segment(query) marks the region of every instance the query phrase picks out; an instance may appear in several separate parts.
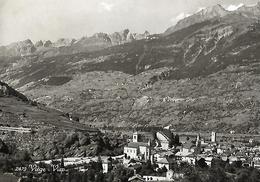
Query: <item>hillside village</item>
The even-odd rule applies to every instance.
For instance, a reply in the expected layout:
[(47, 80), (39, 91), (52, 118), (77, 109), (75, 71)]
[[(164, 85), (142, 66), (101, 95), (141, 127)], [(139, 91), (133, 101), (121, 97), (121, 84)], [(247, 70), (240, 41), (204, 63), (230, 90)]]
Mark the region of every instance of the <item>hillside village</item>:
[(260, 168), (260, 145), (254, 145), (255, 140), (251, 138), (247, 141), (239, 142), (235, 142), (235, 137), (232, 143), (221, 142), (217, 133), (213, 132), (211, 133), (210, 138), (204, 138), (197, 134), (197, 136), (183, 136), (175, 135), (168, 130), (156, 132), (154, 138), (146, 138), (147, 142), (143, 142), (140, 137), (142, 134), (137, 132), (133, 133), (133, 138), (124, 149), (125, 156), (123, 162), (128, 167), (133, 168), (137, 163), (150, 160), (151, 163), (157, 165), (157, 170), (165, 168), (167, 173), (163, 176), (143, 176), (144, 181), (174, 181), (175, 178), (183, 177), (183, 174), (180, 174), (173, 171), (175, 163), (179, 164), (183, 162), (187, 162), (191, 165), (195, 165), (197, 163), (205, 163), (205, 165), (211, 166), (212, 160), (217, 158), (230, 163), (241, 163), (242, 166)]
[[(41, 161), (35, 162), (38, 164), (42, 162), (49, 165), (56, 161), (63, 161), (63, 166), (67, 167), (72, 166), (79, 171), (83, 172), (89, 170), (86, 164), (100, 161), (102, 164), (102, 170), (104, 174), (108, 173), (119, 164), (130, 170), (134, 171), (134, 174), (127, 180), (132, 182), (147, 181), (177, 181), (181, 179), (185, 176), (185, 173), (178, 170), (177, 166), (186, 164), (191, 166), (204, 167), (214, 165), (216, 165), (216, 161), (221, 161), (230, 165), (240, 166), (246, 168), (253, 168), (260, 169), (260, 146), (258, 140), (260, 136), (255, 135), (255, 136), (240, 135), (236, 134), (232, 131), (228, 134), (219, 134), (215, 132), (199, 134), (191, 133), (183, 133), (173, 132), (168, 129), (162, 129), (164, 130), (153, 132), (147, 132), (137, 131), (133, 132), (124, 148), (124, 152), (122, 155), (111, 157), (111, 156), (77, 157), (66, 158), (54, 160)], [(144, 173), (139, 169), (146, 165), (149, 164), (154, 171), (147, 172), (143, 175), (139, 174), (138, 172)]]

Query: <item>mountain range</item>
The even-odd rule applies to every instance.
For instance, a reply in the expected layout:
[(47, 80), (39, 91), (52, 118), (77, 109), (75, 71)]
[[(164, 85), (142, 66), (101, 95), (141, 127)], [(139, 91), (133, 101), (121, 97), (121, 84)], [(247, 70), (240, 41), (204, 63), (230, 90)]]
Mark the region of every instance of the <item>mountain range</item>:
[(79, 40), (63, 39), (54, 43), (47, 41), (42, 41), (35, 44), (28, 40), (0, 48), (0, 79), (38, 103), (43, 103), (48, 107), (58, 109), (66, 113), (72, 113), (79, 117), (81, 124), (89, 124), (100, 127), (131, 127), (166, 126), (171, 125), (175, 130), (192, 131), (209, 131), (228, 132), (232, 130), (242, 133), (259, 133), (260, 105), (259, 91), (260, 87), (260, 55), (259, 51), (260, 45), (260, 3), (255, 6), (248, 7), (244, 6), (234, 11), (227, 11), (222, 6), (218, 5), (204, 9), (180, 21), (174, 26), (169, 28), (162, 34), (151, 35), (147, 32), (141, 35), (137, 34), (132, 34), (127, 30), (112, 34), (99, 33), (89, 37), (84, 37)]
[(97, 33), (90, 37), (83, 37), (78, 40), (74, 39), (67, 39), (63, 38), (59, 39), (55, 42), (48, 40), (45, 41), (41, 40), (37, 41), (35, 44), (29, 39), (9, 44), (9, 45), (0, 47), (0, 56), (11, 57), (16, 56), (20, 56), (39, 55), (45, 57), (49, 57), (66, 54), (72, 54), (81, 52), (94, 51), (98, 50), (112, 46), (118, 45), (136, 40), (145, 39), (151, 34), (147, 31), (142, 34), (133, 33), (128, 30), (130, 29), (125, 29), (125, 30), (111, 34), (103, 33)]
[(221, 19), (221, 18), (229, 15), (232, 16), (236, 15), (239, 16), (247, 17), (251, 19), (255, 19), (255, 20), (259, 19), (260, 13), (260, 2), (259, 2), (254, 6), (246, 6), (244, 5), (238, 8), (237, 10), (231, 11), (226, 10), (225, 8), (218, 4), (214, 6), (206, 8), (203, 9), (196, 13), (181, 20), (175, 25), (169, 28), (165, 31), (166, 36), (167, 35), (175, 31), (180, 30), (193, 24), (194, 24), (213, 19)]

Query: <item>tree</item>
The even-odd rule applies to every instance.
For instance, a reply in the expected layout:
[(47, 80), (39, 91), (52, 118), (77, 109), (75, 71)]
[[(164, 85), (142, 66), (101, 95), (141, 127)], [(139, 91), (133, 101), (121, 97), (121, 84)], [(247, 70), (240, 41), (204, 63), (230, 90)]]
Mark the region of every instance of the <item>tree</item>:
[(200, 175), (196, 170), (192, 170), (190, 174), (187, 175), (184, 179), (184, 181), (191, 182), (203, 182), (203, 181), (200, 176)]
[(213, 158), (211, 162), (211, 167), (216, 168), (223, 168), (224, 169), (226, 165), (226, 162), (218, 158)]
[(85, 146), (90, 144), (91, 142), (90, 137), (87, 135), (81, 135), (80, 140), (79, 138), (79, 142), (80, 146)]
[(208, 167), (205, 159), (204, 158), (200, 158), (202, 159), (199, 159), (196, 163), (197, 166), (201, 168), (205, 168)]
[(231, 173), (235, 173), (236, 171), (235, 167), (232, 165), (231, 165), (227, 162), (225, 166), (225, 171)]
[(31, 161), (31, 156), (27, 150), (25, 150), (20, 152), (20, 158), (21, 156), (20, 160), (24, 161), (28, 161), (26, 162)]
[(179, 146), (180, 145), (180, 141), (179, 136), (177, 133), (174, 138), (174, 144), (175, 146)]
[(110, 150), (111, 149), (113, 148), (111, 147), (109, 138), (106, 136), (104, 138), (103, 137), (104, 147)]
[(115, 167), (111, 172), (113, 175), (114, 176), (109, 178), (113, 178), (113, 181), (128, 182), (128, 179), (132, 176), (133, 176), (134, 173), (133, 170), (131, 170), (127, 168), (126, 168), (122, 165), (120, 164), (116, 166)]
[(103, 171), (102, 162), (101, 158), (99, 157), (97, 162), (92, 161), (88, 164), (89, 168), (90, 169), (94, 170), (95, 174), (96, 173)]
[(175, 138), (173, 133), (171, 133), (171, 135), (169, 143), (169, 148), (172, 148), (175, 143)]
[(242, 168), (242, 161), (234, 161), (234, 163), (233, 161), (231, 165), (236, 168)]
[(78, 141), (78, 134), (77, 133), (73, 133), (72, 135), (67, 136), (67, 139), (66, 137), (64, 144), (65, 142), (65, 147), (68, 148), (72, 145), (77, 141)]
[(214, 182), (229, 182), (230, 180), (227, 176), (223, 168), (217, 167), (213, 168), (212, 167), (209, 171), (209, 180), (207, 181)]
[(87, 172), (87, 180), (91, 182), (94, 182), (95, 180), (95, 170), (91, 169), (90, 168)]
[(248, 169), (243, 169), (239, 170), (237, 174), (237, 178), (236, 181), (239, 182), (248, 182), (249, 177), (249, 173)]
[(154, 173), (155, 172), (153, 168), (150, 160), (147, 161), (147, 162), (142, 165), (140, 171), (139, 171), (141, 175), (149, 175)]
[(97, 170), (102, 172), (103, 171), (102, 160), (100, 156), (99, 155), (97, 162)]
[(164, 173), (168, 171), (166, 167), (164, 165), (161, 169), (162, 173)]
[(64, 157), (62, 155), (60, 167), (63, 168), (64, 168)]
[(188, 175), (192, 173), (193, 169), (193, 168), (189, 163), (185, 162), (181, 162), (179, 166), (179, 171), (185, 173), (183, 174)]
[(95, 182), (104, 182), (104, 174), (102, 172), (98, 172), (100, 173), (97, 173), (95, 178)]
[(0, 153), (3, 153), (8, 154), (10, 152), (7, 145), (0, 139)]
[(250, 182), (260, 182), (260, 174), (259, 170), (256, 169), (252, 169), (249, 179)]

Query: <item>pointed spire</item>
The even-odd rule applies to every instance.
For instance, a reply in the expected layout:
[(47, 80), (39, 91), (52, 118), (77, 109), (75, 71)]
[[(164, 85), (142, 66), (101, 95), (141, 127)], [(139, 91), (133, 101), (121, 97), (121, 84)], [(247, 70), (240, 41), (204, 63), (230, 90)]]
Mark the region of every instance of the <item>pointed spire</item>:
[(151, 146), (151, 139), (149, 139), (148, 142), (148, 146)]

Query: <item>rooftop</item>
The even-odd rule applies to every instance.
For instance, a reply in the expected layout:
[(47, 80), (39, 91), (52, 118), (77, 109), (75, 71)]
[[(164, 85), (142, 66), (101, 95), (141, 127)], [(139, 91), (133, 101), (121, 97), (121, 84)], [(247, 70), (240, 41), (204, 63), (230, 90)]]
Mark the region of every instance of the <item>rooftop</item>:
[(193, 147), (196, 147), (196, 145), (191, 142), (188, 142), (183, 144), (183, 148), (190, 149)]
[(129, 144), (125, 147), (134, 148), (139, 148), (141, 146), (146, 146), (147, 148), (148, 144), (149, 143), (139, 142), (132, 142), (128, 143)]
[(165, 136), (168, 140), (171, 140), (172, 135), (170, 130), (162, 130), (164, 131), (160, 131), (158, 132)]
[(145, 181), (144, 180), (141, 175), (138, 174), (134, 176), (129, 178), (128, 181), (132, 181), (137, 179), (141, 181)]

